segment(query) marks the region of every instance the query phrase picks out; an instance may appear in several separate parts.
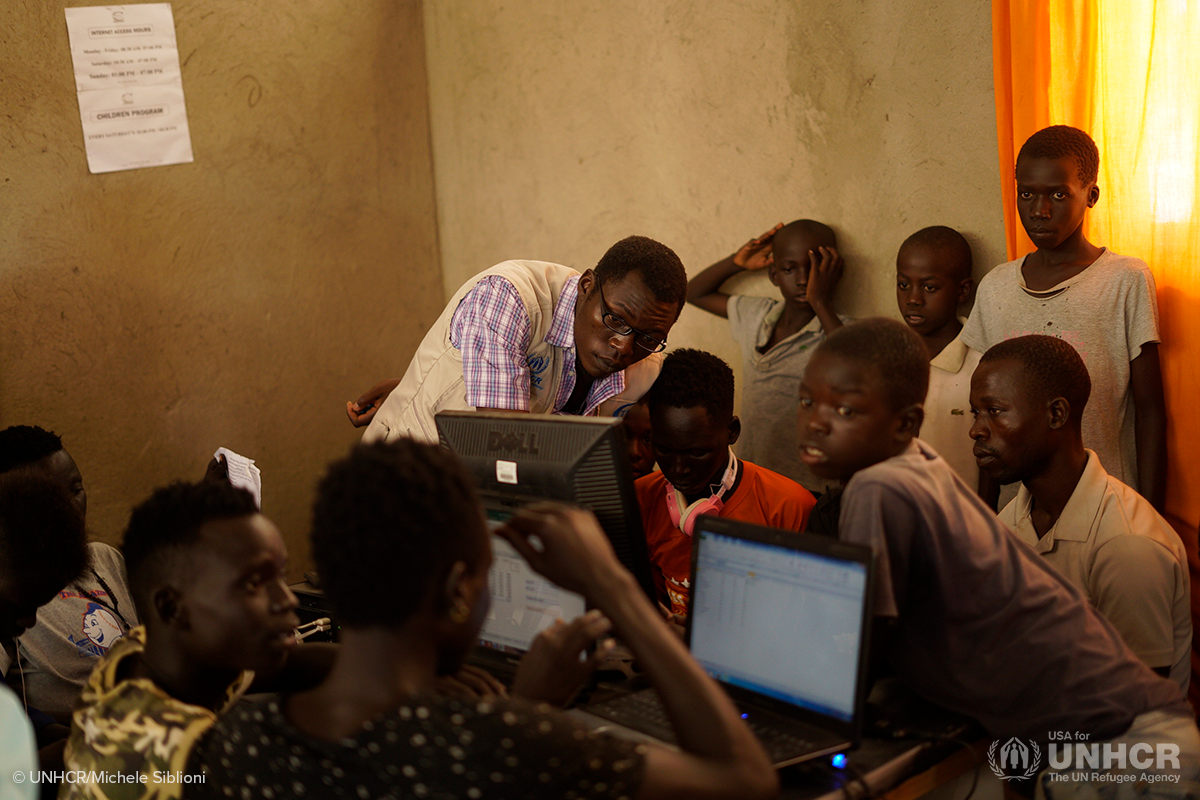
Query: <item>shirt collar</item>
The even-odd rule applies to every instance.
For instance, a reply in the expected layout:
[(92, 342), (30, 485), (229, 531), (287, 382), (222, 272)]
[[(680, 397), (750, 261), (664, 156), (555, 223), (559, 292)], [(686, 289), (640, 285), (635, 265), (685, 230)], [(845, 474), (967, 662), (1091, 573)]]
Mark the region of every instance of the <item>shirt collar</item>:
[(601, 403), (624, 392), (626, 384), (625, 377), (625, 370), (621, 370), (606, 377), (595, 381), (590, 389), (583, 413), (585, 415), (591, 415)]
[[(569, 360), (570, 378), (563, 382), (573, 388), (575, 379), (575, 341), (574, 336), (577, 302), (579, 294), (578, 284), (581, 276), (577, 274), (570, 277), (565, 281), (558, 300), (555, 305), (550, 328), (544, 338), (547, 343), (567, 350), (566, 356)], [(584, 416), (593, 414), (599, 405), (610, 398), (620, 395), (626, 388), (625, 370), (618, 372), (594, 381), (589, 391), (582, 414)], [(571, 390), (565, 384), (562, 390), (568, 398)]]
[(1091, 450), (1086, 450), (1087, 458), (1083, 472), (1073, 492), (1055, 525), (1057, 538), (1070, 541), (1086, 541), (1099, 515), (1101, 503), (1108, 485), (1108, 476), (1095, 452)]
[(1028, 287), (1024, 279), (1023, 266), (1027, 256), (1022, 257), (1018, 265), (1017, 273), (1019, 286), (1023, 292), (1036, 299), (1049, 299), (1060, 295), (1085, 276), (1094, 265), (1108, 254), (1107, 248), (1102, 246), (1100, 256), (1087, 267), (1075, 275), (1046, 290), (1033, 290)]
[[(955, 375), (960, 372), (970, 348), (962, 340), (962, 331), (950, 342), (949, 342), (939, 354), (931, 360), (930, 366)], [(967, 320), (959, 317), (964, 326)]]
[(925, 460), (933, 460), (938, 455), (927, 442), (915, 436), (900, 455), (905, 456), (918, 456)]
[[(742, 473), (742, 463), (736, 456), (731, 445), (729, 449), (726, 470), (723, 470), (717, 480), (709, 486), (710, 498), (719, 496), (726, 501), (738, 487)], [(669, 480), (665, 481), (671, 491), (677, 491)], [(725, 484), (725, 478), (732, 473), (732, 478), (728, 485)], [(709, 498), (702, 498), (693, 505)]]
[(1094, 525), (1099, 518), (1101, 504), (1108, 485), (1108, 476), (1095, 452), (1089, 449), (1083, 473), (1058, 519), (1049, 531), (1039, 539), (1030, 519), (1033, 496), (1023, 483), (1014, 501), (1017, 512), (1015, 516), (1016, 526), (1025, 530), (1036, 542), (1031, 542), (1039, 553), (1050, 552), (1057, 540), (1081, 542), (1088, 540)]
[[(780, 299), (769, 309), (760, 324), (756, 345), (760, 347), (768, 342), (776, 324), (781, 317), (784, 309), (784, 302)], [(819, 317), (814, 315), (813, 319), (797, 332), (788, 337), (788, 339), (797, 338), (803, 336), (821, 333), (822, 327)]]
[(578, 283), (581, 276), (577, 274), (570, 277), (565, 281), (553, 311), (551, 325), (544, 339), (547, 343), (557, 347), (573, 349), (575, 345), (574, 334), (574, 327), (576, 312), (576, 303), (578, 296)]

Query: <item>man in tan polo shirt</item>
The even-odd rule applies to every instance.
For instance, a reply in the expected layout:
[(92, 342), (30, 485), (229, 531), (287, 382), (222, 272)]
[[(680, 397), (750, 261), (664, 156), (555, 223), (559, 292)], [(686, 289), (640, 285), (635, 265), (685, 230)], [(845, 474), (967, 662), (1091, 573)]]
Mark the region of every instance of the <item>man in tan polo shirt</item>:
[(1090, 392), (1090, 378), (1081, 356), (1064, 340), (1039, 334), (1010, 339), (987, 350), (973, 376), (970, 401), (975, 420), (971, 432), (977, 464), (1001, 484), (1021, 481), (1017, 497), (1000, 512), (1000, 519), (1088, 597), (1093, 606), (1114, 626), (1131, 649), (1151, 668), (1187, 689), (1190, 675), (1191, 621), (1189, 603), (1189, 575), (1184, 547), (1177, 534), (1142, 496), (1106, 472), (1096, 453), (1083, 447), (1080, 420)]

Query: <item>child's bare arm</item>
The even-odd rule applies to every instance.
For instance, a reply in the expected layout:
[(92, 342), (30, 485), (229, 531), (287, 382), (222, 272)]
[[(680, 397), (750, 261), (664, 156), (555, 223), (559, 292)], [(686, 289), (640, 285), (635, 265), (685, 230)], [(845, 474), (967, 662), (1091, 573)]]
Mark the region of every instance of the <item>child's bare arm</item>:
[(810, 265), (806, 294), (806, 300), (818, 318), (827, 335), (843, 325), (832, 305), (832, 296), (843, 271), (843, 260), (836, 248), (823, 246), (809, 253)]
[(729, 295), (721, 292), (720, 288), (727, 279), (740, 272), (759, 270), (769, 266), (772, 259), (771, 242), (775, 233), (783, 226), (781, 222), (770, 230), (746, 243), (735, 253), (708, 267), (689, 282), (687, 288), (687, 301), (700, 308), (723, 317), (728, 317), (727, 307)]
[(1160, 513), (1164, 512), (1166, 472), (1166, 416), (1160, 363), (1157, 343), (1142, 344), (1140, 353), (1130, 364), (1130, 382), (1135, 410), (1135, 437), (1138, 474), (1138, 490)]

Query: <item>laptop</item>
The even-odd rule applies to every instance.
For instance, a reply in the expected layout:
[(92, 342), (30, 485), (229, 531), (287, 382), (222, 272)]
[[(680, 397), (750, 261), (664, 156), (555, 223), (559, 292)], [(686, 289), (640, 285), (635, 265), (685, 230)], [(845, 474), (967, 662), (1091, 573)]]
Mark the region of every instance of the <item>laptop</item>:
[[(849, 749), (859, 744), (863, 723), (874, 569), (871, 549), (826, 537), (782, 531), (706, 514), (697, 521), (693, 539), (690, 612), (686, 635), (692, 655), (728, 693), (778, 768)], [(676, 741), (656, 692), (649, 689), (587, 706), (587, 712), (670, 743)]]
[[(492, 533), (493, 561), (489, 573), (490, 607), (476, 645), (468, 657), (468, 662), (487, 670), (506, 685), (510, 684), (520, 658), (530, 647), (536, 635), (559, 619), (570, 621), (586, 612), (586, 602), (582, 595), (565, 590), (535, 572), (506, 539)], [(510, 514), (491, 508), (486, 508), (489, 531), (495, 531)]]

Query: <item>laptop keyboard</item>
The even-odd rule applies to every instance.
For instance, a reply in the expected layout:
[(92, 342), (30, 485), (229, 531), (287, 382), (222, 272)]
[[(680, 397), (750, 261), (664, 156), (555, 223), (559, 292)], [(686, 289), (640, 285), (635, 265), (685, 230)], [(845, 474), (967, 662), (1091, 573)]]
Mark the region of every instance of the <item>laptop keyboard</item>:
[(780, 761), (815, 750), (816, 746), (809, 740), (791, 732), (779, 729), (775, 724), (769, 725), (762, 724), (752, 720), (747, 720), (749, 726), (759, 739), (772, 761)]
[[(665, 710), (657, 694), (651, 690), (636, 692), (586, 707), (588, 712), (649, 735), (666, 742), (676, 744), (677, 740)], [(764, 721), (747, 717), (747, 724), (759, 739), (772, 761), (780, 762), (817, 749), (813, 742), (800, 732), (808, 727), (803, 724), (779, 717), (772, 717)]]
[(677, 743), (674, 731), (658, 696), (653, 690), (636, 692), (587, 706), (586, 711), (671, 744)]

